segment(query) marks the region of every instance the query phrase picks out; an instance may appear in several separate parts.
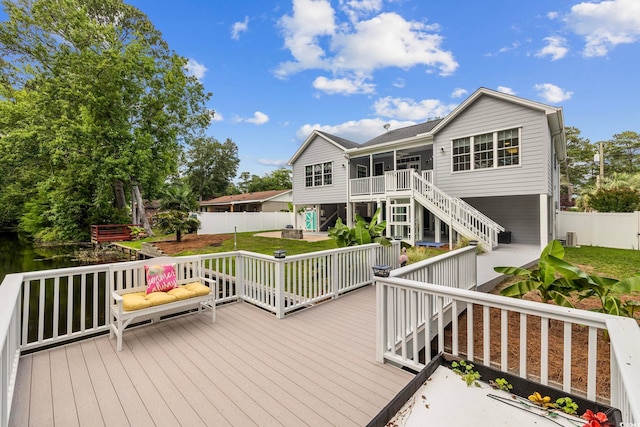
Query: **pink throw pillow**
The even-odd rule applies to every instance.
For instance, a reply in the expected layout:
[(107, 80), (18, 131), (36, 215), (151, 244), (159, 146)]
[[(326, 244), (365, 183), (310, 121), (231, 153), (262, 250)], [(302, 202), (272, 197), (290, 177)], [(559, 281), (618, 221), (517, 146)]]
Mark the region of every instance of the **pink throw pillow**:
[(174, 264), (163, 265), (145, 266), (147, 288), (146, 293), (148, 294), (154, 292), (165, 292), (177, 287), (177, 278)]

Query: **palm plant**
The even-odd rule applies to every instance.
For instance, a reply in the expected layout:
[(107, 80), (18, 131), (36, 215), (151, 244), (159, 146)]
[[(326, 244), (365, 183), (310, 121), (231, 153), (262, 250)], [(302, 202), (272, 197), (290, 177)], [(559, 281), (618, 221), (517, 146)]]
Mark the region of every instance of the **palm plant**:
[(184, 185), (173, 185), (168, 187), (164, 190), (160, 200), (160, 211), (156, 216), (157, 226), (164, 232), (170, 233), (175, 232), (177, 242), (182, 241), (182, 233), (196, 229), (200, 226), (200, 222), (192, 212), (197, 209), (197, 204), (196, 199), (192, 192)]

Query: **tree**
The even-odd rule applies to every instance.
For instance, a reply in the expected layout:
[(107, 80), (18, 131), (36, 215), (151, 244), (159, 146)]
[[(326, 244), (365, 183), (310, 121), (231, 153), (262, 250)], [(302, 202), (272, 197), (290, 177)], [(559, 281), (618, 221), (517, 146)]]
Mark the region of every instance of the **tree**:
[(165, 189), (160, 200), (160, 207), (161, 211), (156, 215), (156, 221), (158, 226), (163, 232), (176, 233), (176, 241), (182, 242), (182, 233), (197, 229), (201, 222), (191, 212), (197, 208), (197, 203), (193, 194), (185, 185), (172, 185)]
[(224, 194), (236, 175), (239, 162), (237, 145), (228, 138), (223, 144), (211, 137), (197, 137), (191, 143), (191, 148), (187, 151), (186, 179), (191, 189), (200, 201)]
[(274, 190), (292, 189), (292, 181), (291, 177), (292, 173), (291, 169), (282, 167), (260, 177), (256, 175), (252, 175), (248, 172), (243, 172), (240, 174), (238, 186), (241, 192), (245, 193)]
[(582, 137), (578, 128), (574, 127), (567, 127), (565, 130), (567, 145), (567, 160), (561, 164), (561, 173), (564, 178), (561, 183), (563, 192), (567, 194), (566, 198), (570, 200), (574, 194), (578, 192), (583, 187), (594, 181), (594, 167), (593, 158), (597, 148), (587, 139)]
[(613, 139), (607, 143), (607, 154), (605, 158), (610, 167), (610, 173), (614, 172), (619, 173), (629, 173), (631, 174), (640, 172), (640, 135), (632, 131), (625, 131), (621, 133), (613, 135)]
[[(0, 152), (16, 146), (23, 157), (20, 165), (5, 156), (0, 161), (14, 189), (23, 187), (29, 195), (20, 201), (20, 208), (10, 214), (23, 221), (37, 213), (45, 217), (35, 231), (51, 239), (75, 239), (87, 237), (91, 222), (127, 218), (127, 198), (156, 192), (170, 175), (176, 173), (182, 143), (202, 133), (211, 117), (204, 105), (209, 96), (197, 79), (186, 74), (186, 60), (171, 51), (146, 16), (138, 10), (117, 0), (61, 0), (54, 2), (42, 0), (2, 0), (9, 19), (0, 25), (0, 50), (3, 56), (0, 62), (0, 135)], [(34, 173), (24, 177), (19, 168), (30, 167)], [(3, 186), (0, 190), (0, 201), (10, 196)], [(24, 203), (35, 197), (31, 204)], [(140, 217), (147, 218), (141, 210)]]
[(599, 212), (633, 212), (640, 209), (640, 191), (624, 186), (608, 188), (601, 188), (589, 195), (588, 204), (590, 208)]

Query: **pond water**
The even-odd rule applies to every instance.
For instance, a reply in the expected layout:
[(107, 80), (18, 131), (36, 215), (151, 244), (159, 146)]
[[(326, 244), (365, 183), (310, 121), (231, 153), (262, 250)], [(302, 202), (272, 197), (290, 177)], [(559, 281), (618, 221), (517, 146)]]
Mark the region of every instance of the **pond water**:
[(55, 268), (68, 267), (80, 265), (79, 261), (73, 261), (74, 251), (78, 248), (72, 245), (68, 246), (36, 246), (29, 239), (25, 238), (14, 232), (0, 232), (0, 284), (6, 274), (21, 272), (51, 269)]

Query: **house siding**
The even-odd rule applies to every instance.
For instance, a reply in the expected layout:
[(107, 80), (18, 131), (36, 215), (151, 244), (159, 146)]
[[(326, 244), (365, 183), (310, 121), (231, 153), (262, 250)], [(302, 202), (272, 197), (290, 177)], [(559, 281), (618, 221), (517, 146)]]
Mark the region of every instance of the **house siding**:
[(535, 244), (540, 244), (540, 219), (539, 196), (535, 195), (524, 195), (520, 196), (491, 197), (475, 198), (465, 198), (464, 200), (484, 214), (491, 218), (511, 232), (512, 243)]
[[(549, 161), (551, 146), (551, 139), (545, 113), (540, 111), (484, 95), (478, 99), (436, 135), (434, 141), (435, 181), (437, 186), (450, 195), (464, 198), (471, 197), (489, 197), (494, 196), (551, 194), (550, 177), (553, 172)], [(451, 143), (452, 139), (475, 135), (509, 128), (521, 127), (521, 154), (519, 166), (459, 172), (451, 172)]]
[[(347, 172), (348, 168), (346, 167), (347, 161), (344, 156), (344, 151), (333, 144), (320, 137), (317, 136), (299, 156), (293, 165), (293, 203), (296, 205), (314, 205), (322, 203), (345, 203), (347, 198), (347, 189), (348, 183)], [(325, 162), (333, 162), (332, 179), (332, 185), (315, 187), (305, 187), (305, 166)]]

